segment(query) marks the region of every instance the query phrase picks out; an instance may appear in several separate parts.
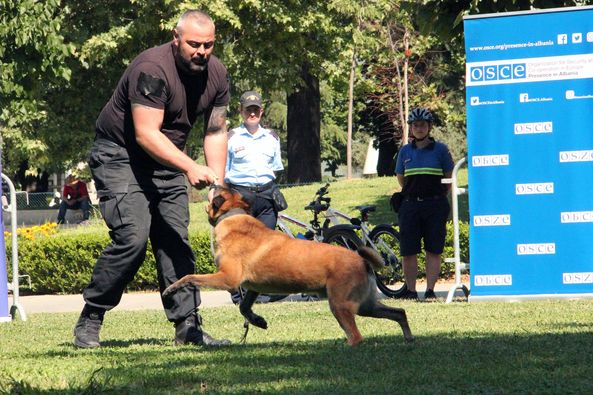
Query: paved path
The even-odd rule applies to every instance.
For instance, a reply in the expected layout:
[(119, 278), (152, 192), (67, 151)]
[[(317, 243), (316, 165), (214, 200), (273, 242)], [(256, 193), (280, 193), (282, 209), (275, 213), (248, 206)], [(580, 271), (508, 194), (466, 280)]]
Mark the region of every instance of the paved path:
[[(80, 312), (84, 304), (82, 295), (79, 294), (75, 295), (43, 295), (21, 296), (19, 300), (22, 307), (27, 315), (38, 313)], [(161, 310), (162, 306), (159, 293), (154, 292), (136, 292), (124, 294), (120, 303), (113, 311), (152, 310)], [(230, 294), (226, 291), (206, 291), (201, 293), (202, 304), (202, 308), (232, 305)], [(437, 297), (446, 298), (449, 291), (453, 284), (451, 283), (438, 283), (435, 290)], [(418, 283), (418, 288), (420, 299), (425, 289), (425, 284)], [(292, 295), (288, 300), (297, 301), (304, 299), (298, 295)], [(9, 306), (12, 306), (12, 295), (8, 295)], [(464, 296), (461, 291), (457, 290), (455, 296)]]
[[(27, 314), (42, 313), (74, 312), (80, 312), (85, 304), (81, 294), (74, 295), (43, 295), (21, 296), (19, 299), (21, 305)], [(156, 292), (136, 292), (124, 294), (120, 303), (113, 311), (152, 310), (162, 310), (162, 306), (160, 295)], [(226, 291), (209, 291), (201, 293), (202, 303), (202, 307), (211, 307), (232, 304), (230, 294)], [(12, 296), (9, 294), (9, 305), (12, 305)]]

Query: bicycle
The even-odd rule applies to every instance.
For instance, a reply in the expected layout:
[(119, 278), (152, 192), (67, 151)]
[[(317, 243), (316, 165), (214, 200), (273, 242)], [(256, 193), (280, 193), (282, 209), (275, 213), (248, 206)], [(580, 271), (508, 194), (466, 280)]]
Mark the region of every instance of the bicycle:
[[(400, 240), (399, 233), (394, 227), (388, 224), (380, 224), (375, 226), (371, 229), (368, 221), (369, 213), (376, 211), (376, 206), (373, 205), (355, 206), (359, 213), (359, 217), (350, 217), (343, 213), (337, 210), (331, 209), (331, 214), (348, 221), (354, 225), (359, 227), (365, 245), (373, 249), (380, 254), (384, 262), (383, 268), (379, 271), (375, 271), (377, 286), (382, 293), (387, 296), (393, 298), (397, 298), (407, 291), (407, 287), (404, 280), (402, 261), (400, 256), (399, 245)], [(330, 214), (330, 210), (328, 210), (328, 215)]]
[[(407, 287), (404, 280), (402, 262), (399, 252), (399, 234), (394, 227), (388, 224), (379, 224), (371, 229), (368, 221), (369, 213), (376, 211), (376, 206), (372, 205), (357, 206), (356, 208), (359, 212), (359, 217), (351, 217), (331, 207), (331, 198), (326, 197), (330, 183), (326, 184), (316, 192), (316, 199), (306, 207), (314, 210), (314, 219), (311, 227), (289, 216), (280, 214), (278, 226), (283, 232), (293, 237), (292, 231), (280, 220), (284, 220), (305, 229), (304, 238), (312, 240), (323, 241), (323, 237), (318, 237), (325, 231), (326, 238), (331, 241), (340, 240), (338, 244), (354, 250), (363, 245), (370, 247), (380, 254), (385, 264), (381, 270), (375, 272), (377, 285), (380, 291), (388, 297), (397, 298), (407, 291)], [(323, 225), (319, 225), (318, 216), (321, 212), (325, 213), (325, 220)], [(358, 230), (362, 236), (362, 241), (358, 236), (354, 237), (351, 234)], [(338, 218), (348, 221), (350, 225), (342, 224)]]
[[(355, 231), (357, 226), (350, 224), (335, 224), (331, 226), (327, 217), (322, 225), (319, 219), (320, 214), (330, 209), (330, 204), (331, 198), (324, 197), (324, 193), (320, 193), (323, 188), (316, 192), (316, 198), (303, 209), (312, 211), (313, 215), (313, 219), (308, 224), (286, 214), (279, 213), (277, 224), (277, 229), (288, 235), (290, 237), (322, 242), (329, 244), (338, 245), (353, 250), (355, 250), (364, 245), (363, 241), (359, 238)], [(295, 235), (287, 224), (288, 223), (294, 225), (303, 230)]]

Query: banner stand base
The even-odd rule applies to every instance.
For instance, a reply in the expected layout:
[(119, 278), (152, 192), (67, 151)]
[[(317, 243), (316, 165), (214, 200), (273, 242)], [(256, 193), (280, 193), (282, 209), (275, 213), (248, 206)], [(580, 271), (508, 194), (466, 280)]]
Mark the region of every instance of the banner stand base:
[(466, 300), (470, 301), (469, 300), (470, 291), (469, 289), (466, 285), (459, 283), (451, 287), (451, 288), (448, 292), (448, 293), (446, 301), (447, 304), (452, 302), (454, 297), (457, 290), (461, 290), (464, 293)]
[(547, 294), (525, 295), (485, 295), (483, 296), (469, 295), (469, 302), (519, 302), (541, 300), (574, 300), (593, 299), (593, 293), (579, 293), (577, 294)]
[(16, 319), (17, 313), (18, 311), (18, 315), (22, 322), (27, 320), (27, 316), (23, 307), (18, 303), (12, 305), (10, 309), (10, 313), (13, 319)]

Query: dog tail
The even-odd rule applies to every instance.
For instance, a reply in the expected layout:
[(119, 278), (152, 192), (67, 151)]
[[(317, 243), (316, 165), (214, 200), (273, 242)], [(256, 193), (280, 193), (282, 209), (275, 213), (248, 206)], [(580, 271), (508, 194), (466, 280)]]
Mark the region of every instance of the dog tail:
[(368, 247), (362, 246), (357, 251), (358, 253), (373, 270), (378, 271), (383, 267), (384, 263), (380, 255), (374, 250)]

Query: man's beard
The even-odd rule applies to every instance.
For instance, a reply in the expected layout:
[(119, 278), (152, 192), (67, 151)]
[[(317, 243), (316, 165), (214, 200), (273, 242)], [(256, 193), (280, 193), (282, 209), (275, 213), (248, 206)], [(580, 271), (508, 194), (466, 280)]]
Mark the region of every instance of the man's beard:
[(176, 63), (181, 70), (189, 74), (199, 74), (207, 70), (209, 58), (209, 56), (205, 56), (200, 58), (194, 58), (195, 60), (183, 58), (181, 51), (178, 47), (175, 56)]

